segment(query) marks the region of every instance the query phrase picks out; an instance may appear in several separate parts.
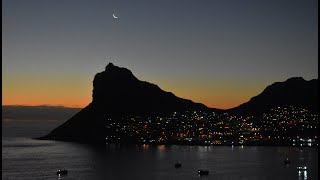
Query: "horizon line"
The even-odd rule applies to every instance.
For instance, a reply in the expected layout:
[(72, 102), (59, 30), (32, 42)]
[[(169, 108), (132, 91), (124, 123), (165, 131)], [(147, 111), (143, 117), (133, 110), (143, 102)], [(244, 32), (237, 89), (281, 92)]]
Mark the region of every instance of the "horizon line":
[[(72, 105), (74, 106), (69, 106), (58, 104), (51, 104), (53, 105), (47, 104), (38, 104), (34, 105), (22, 104), (2, 104), (2, 107), (6, 106), (6, 107), (10, 106), (11, 107), (49, 107), (66, 108), (72, 108), (77, 109), (75, 108), (80, 109), (78, 108), (82, 109), (86, 107), (87, 105), (83, 107), (82, 106)], [(204, 104), (206, 106), (209, 108), (221, 110), (226, 110), (234, 108), (234, 107), (229, 108), (225, 109), (213, 107), (210, 107)], [(197, 103), (199, 102), (194, 102)], [(203, 104), (202, 102), (201, 104)], [(236, 105), (235, 107), (237, 107)]]

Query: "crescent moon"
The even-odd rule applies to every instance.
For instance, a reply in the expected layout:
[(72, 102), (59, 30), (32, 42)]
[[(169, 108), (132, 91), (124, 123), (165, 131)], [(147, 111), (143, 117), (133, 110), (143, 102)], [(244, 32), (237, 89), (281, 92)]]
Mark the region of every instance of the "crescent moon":
[(113, 18), (115, 19), (119, 18), (118, 17), (117, 18), (113, 12)]

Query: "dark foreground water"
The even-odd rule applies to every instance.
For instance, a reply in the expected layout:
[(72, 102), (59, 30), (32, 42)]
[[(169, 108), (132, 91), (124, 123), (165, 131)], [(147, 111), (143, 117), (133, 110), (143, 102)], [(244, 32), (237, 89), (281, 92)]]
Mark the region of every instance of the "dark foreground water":
[[(122, 179), (152, 180), (153, 179), (173, 180), (202, 179), (225, 180), (309, 180), (318, 180), (318, 149), (307, 147), (302, 149), (291, 147), (241, 147), (221, 146), (217, 147), (193, 146), (136, 146), (130, 147), (110, 146), (105, 149), (97, 149), (84, 145), (73, 143), (50, 141), (33, 140), (29, 138), (13, 137), (2, 137), (2, 179), (49, 179), (65, 179), (92, 180), (109, 179), (113, 180)], [(69, 170), (69, 175), (58, 177), (55, 173), (58, 168), (65, 168)], [(197, 173), (197, 169), (206, 169), (210, 171), (208, 176), (199, 177)], [(298, 173), (296, 167), (304, 164), (308, 168), (306, 172)], [(288, 156), (292, 162), (288, 167), (283, 164), (284, 159)], [(182, 167), (178, 169), (174, 168), (174, 164), (178, 161), (182, 162)]]
[[(217, 147), (193, 146), (138, 146), (128, 147), (110, 146), (103, 149), (97, 149), (84, 145), (64, 142), (32, 140), (31, 137), (38, 137), (46, 134), (63, 122), (59, 121), (47, 121), (3, 120), (2, 125), (2, 179), (13, 180), (34, 180), (41, 179), (50, 180), (65, 179), (88, 180), (128, 180), (132, 179), (137, 180), (178, 180), (201, 179), (224, 180), (318, 180), (318, 148), (314, 148), (306, 147), (302, 149), (294, 147), (241, 147), (221, 146)], [(60, 168), (67, 168), (69, 172), (67, 176), (58, 177), (55, 172)], [(208, 176), (199, 177), (197, 173), (197, 169), (206, 169), (210, 171)], [(307, 171), (298, 173), (296, 166), (307, 165)], [(287, 168), (283, 163), (284, 159), (288, 156), (292, 163)], [(174, 169), (174, 164), (179, 161), (182, 163), (182, 167), (178, 169)]]

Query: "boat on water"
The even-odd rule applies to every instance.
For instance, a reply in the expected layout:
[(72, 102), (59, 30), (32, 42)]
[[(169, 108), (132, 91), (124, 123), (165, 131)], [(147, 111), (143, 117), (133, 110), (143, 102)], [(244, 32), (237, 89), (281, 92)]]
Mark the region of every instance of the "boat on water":
[(59, 169), (56, 174), (59, 175), (67, 175), (68, 174), (68, 170), (64, 169), (63, 170)]
[(207, 170), (198, 170), (198, 174), (201, 175), (208, 175), (209, 173), (209, 171)]
[(285, 165), (289, 165), (291, 162), (288, 157), (287, 157), (284, 162)]
[(175, 168), (179, 168), (183, 165), (179, 162), (177, 163), (175, 163)]
[(307, 169), (307, 167), (305, 166), (298, 166), (297, 169), (299, 171), (306, 171)]

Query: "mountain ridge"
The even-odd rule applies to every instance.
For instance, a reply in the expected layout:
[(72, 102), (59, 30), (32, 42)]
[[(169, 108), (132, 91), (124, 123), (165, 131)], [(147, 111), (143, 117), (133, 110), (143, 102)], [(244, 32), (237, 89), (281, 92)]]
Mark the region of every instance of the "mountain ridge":
[(229, 112), (237, 114), (255, 114), (260, 113), (270, 108), (277, 106), (287, 106), (292, 105), (301, 107), (305, 108), (314, 112), (318, 112), (318, 105), (317, 101), (318, 97), (318, 79), (312, 79), (308, 81), (303, 79), (302, 77), (292, 77), (283, 82), (276, 82), (266, 87), (261, 93), (256, 96), (252, 97), (249, 101), (242, 104), (236, 107), (226, 110)]
[(122, 116), (152, 115), (153, 116), (166, 114), (174, 112), (178, 112), (199, 110), (208, 112), (214, 110), (200, 103), (194, 103), (193, 101), (177, 97), (173, 93), (164, 91), (161, 88), (154, 84), (139, 80), (133, 75), (131, 71), (125, 68), (114, 66), (111, 62), (106, 66), (105, 71), (96, 74), (93, 81), (93, 85), (92, 102), (68, 120), (63, 124), (56, 128), (47, 135), (37, 139), (49, 139), (69, 141), (74, 141), (89, 142), (95, 144), (100, 144), (106, 141), (104, 138), (106, 136), (105, 127), (105, 121), (106, 117), (113, 117), (118, 118)]
[[(132, 125), (136, 122), (135, 120), (131, 123), (126, 121), (127, 125), (134, 127), (146, 128), (140, 124), (153, 121), (147, 118), (150, 118), (157, 122), (161, 116), (169, 115), (169, 117), (177, 112), (184, 114), (184, 112), (191, 112), (197, 114), (199, 111), (202, 116), (196, 117), (189, 113), (190, 117), (196, 118), (198, 120), (210, 114), (225, 114), (224, 112), (237, 115), (244, 115), (257, 114), (279, 105), (296, 105), (317, 110), (317, 88), (318, 79), (307, 81), (300, 77), (289, 78), (286, 82), (277, 82), (266, 87), (262, 93), (252, 98), (247, 102), (237, 107), (227, 110), (221, 110), (207, 107), (203, 104), (194, 102), (190, 100), (177, 97), (173, 93), (162, 90), (159, 86), (145, 81), (141, 81), (134, 76), (130, 70), (109, 63), (103, 72), (100, 72), (95, 75), (93, 81), (92, 102), (90, 103), (64, 123), (56, 128), (47, 135), (37, 139), (59, 140), (83, 142), (93, 144), (105, 144), (107, 138), (114, 137), (114, 131), (107, 128), (124, 121), (122, 117), (135, 117), (141, 121), (138, 126)], [(131, 139), (135, 137), (130, 133), (130, 137), (126, 135), (128, 142), (136, 142)], [(211, 125), (219, 119), (211, 119)], [(177, 119), (172, 125), (179, 123)], [(157, 124), (154, 130), (160, 133), (157, 129)]]
[(130, 70), (123, 68), (115, 66), (111, 63), (106, 66), (105, 71), (96, 74), (94, 78), (93, 83), (92, 104), (97, 105), (95, 104), (107, 106), (112, 112), (121, 113), (164, 113), (174, 111), (182, 111), (190, 108), (207, 110), (211, 109), (206, 106), (200, 103), (194, 103), (193, 101), (178, 97), (173, 94), (174, 93), (164, 91), (158, 86), (154, 84), (144, 81), (140, 81), (134, 76)]

